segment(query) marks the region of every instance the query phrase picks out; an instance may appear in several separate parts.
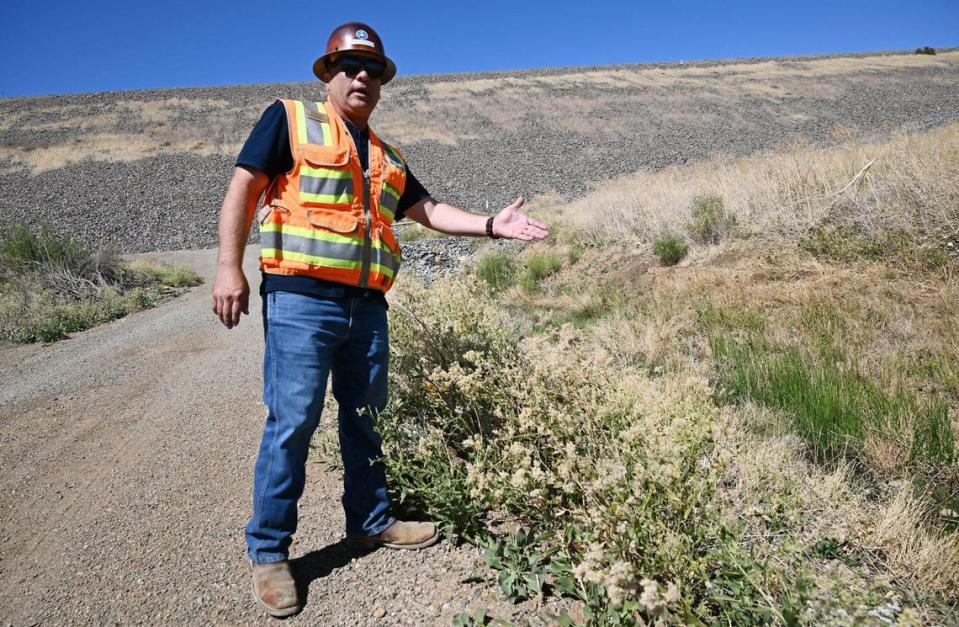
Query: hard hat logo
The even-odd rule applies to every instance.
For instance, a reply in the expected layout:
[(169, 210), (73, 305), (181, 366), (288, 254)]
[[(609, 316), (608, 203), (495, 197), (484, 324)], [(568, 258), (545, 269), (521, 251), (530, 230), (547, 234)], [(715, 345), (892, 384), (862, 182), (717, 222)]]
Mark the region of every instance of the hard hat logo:
[(331, 67), (334, 57), (338, 54), (350, 51), (369, 57), (375, 58), (383, 62), (385, 67), (381, 79), (381, 84), (385, 84), (391, 80), (396, 72), (396, 66), (386, 55), (382, 40), (376, 32), (368, 25), (357, 21), (341, 25), (334, 29), (328, 40), (325, 53), (316, 60), (313, 65), (313, 72), (321, 81), (328, 82), (332, 79)]

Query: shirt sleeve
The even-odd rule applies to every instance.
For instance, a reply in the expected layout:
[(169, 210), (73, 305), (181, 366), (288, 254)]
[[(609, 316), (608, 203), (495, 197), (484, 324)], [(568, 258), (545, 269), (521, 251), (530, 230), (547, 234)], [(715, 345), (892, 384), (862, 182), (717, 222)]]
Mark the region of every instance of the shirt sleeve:
[(406, 182), (404, 191), (400, 198), (394, 220), (397, 221), (403, 219), (407, 210), (411, 207), (430, 195), (428, 191), (423, 186), (412, 173), (407, 164), (406, 169)]
[(289, 143), (288, 125), (285, 108), (281, 102), (277, 101), (270, 105), (264, 112), (250, 134), (237, 159), (236, 165), (249, 167), (262, 172), (271, 177), (290, 170), (293, 166), (293, 158)]

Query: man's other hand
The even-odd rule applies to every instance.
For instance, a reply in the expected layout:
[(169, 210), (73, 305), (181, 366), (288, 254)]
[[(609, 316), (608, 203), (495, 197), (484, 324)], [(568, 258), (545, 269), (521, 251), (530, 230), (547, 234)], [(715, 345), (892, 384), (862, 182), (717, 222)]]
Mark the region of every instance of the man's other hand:
[(226, 268), (220, 267), (217, 272), (213, 290), (213, 311), (227, 328), (231, 329), (239, 323), (241, 313), (249, 315), (249, 285), (241, 268)]
[(528, 240), (538, 240), (546, 238), (549, 234), (547, 225), (531, 218), (518, 210), (525, 202), (524, 197), (518, 197), (516, 201), (499, 212), (494, 218), (492, 228), (493, 234), (499, 237), (510, 239)]

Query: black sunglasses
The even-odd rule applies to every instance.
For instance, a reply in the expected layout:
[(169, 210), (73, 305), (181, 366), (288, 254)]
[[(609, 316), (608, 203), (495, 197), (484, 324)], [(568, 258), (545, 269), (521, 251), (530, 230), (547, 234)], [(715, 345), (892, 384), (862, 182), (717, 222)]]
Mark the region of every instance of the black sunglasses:
[(370, 58), (348, 55), (337, 58), (332, 65), (335, 74), (342, 70), (349, 77), (354, 77), (364, 69), (369, 77), (375, 79), (383, 77), (385, 69), (385, 63), (379, 60)]

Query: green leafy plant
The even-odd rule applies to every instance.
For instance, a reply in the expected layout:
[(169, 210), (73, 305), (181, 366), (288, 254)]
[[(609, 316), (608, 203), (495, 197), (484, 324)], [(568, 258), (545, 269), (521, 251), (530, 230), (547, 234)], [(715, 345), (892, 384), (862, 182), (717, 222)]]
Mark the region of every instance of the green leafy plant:
[(688, 253), (689, 248), (682, 238), (674, 234), (667, 233), (654, 240), (653, 245), (653, 252), (660, 260), (663, 265), (668, 266), (673, 266), (679, 263)]
[(498, 626), (507, 627), (509, 622), (499, 619), (494, 618), (487, 614), (486, 608), (478, 608), (472, 611), (463, 611), (454, 616), (452, 623), (453, 627), (468, 627)]
[(484, 553), (485, 560), (489, 566), (499, 571), (497, 581), (505, 596), (513, 602), (521, 601), (541, 594), (546, 583), (548, 554), (536, 551), (542, 542), (533, 534), (524, 529), (520, 529), (511, 536), (495, 539)]
[(924, 46), (916, 49), (914, 54), (932, 55), (936, 55), (937, 53), (936, 49), (928, 46)]

